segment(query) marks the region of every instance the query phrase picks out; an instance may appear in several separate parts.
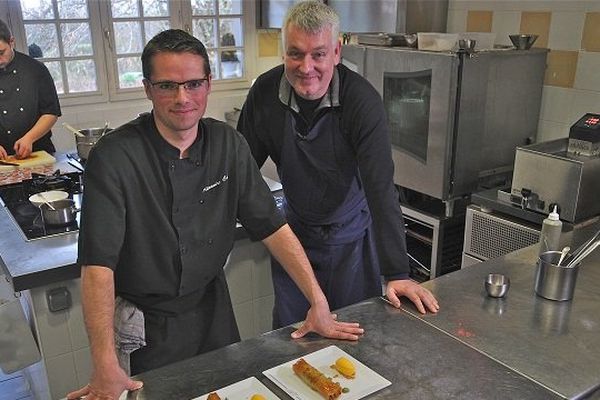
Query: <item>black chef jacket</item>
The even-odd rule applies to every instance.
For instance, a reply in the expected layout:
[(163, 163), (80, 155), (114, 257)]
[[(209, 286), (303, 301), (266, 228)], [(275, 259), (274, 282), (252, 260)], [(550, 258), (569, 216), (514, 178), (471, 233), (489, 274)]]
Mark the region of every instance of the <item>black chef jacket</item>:
[[(43, 114), (49, 114), (61, 116), (61, 110), (54, 82), (46, 66), (40, 62), (15, 50), (15, 56), (5, 69), (0, 69), (0, 143), (9, 154), (14, 153), (14, 143), (32, 128)], [(51, 140), (52, 132), (48, 133), (33, 143), (33, 151), (44, 150), (54, 154), (55, 148)]]
[(189, 150), (189, 158), (179, 160), (179, 150), (167, 143), (157, 131), (152, 115), (147, 114), (105, 135), (92, 150), (86, 164), (79, 244), (78, 263), (82, 265), (101, 265), (114, 269), (116, 294), (131, 301), (143, 309), (179, 312), (197, 306), (207, 285), (219, 275), (233, 246), (237, 218), (255, 241), (266, 238), (286, 223), (278, 212), (271, 194), (258, 169), (242, 136), (226, 124), (212, 119), (201, 119), (198, 137)]

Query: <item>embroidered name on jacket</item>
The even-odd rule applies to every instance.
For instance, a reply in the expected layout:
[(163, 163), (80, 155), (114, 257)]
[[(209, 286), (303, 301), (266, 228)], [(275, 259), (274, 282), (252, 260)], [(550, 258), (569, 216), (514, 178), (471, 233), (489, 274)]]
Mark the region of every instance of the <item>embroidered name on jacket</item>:
[(228, 180), (228, 176), (226, 173), (221, 179), (203, 188), (202, 192), (206, 192), (213, 189), (217, 187)]

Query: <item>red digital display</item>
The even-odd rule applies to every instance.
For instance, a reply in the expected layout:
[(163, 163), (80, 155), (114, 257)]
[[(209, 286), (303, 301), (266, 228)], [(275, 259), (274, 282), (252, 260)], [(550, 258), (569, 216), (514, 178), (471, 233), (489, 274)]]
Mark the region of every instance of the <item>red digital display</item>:
[(585, 124), (589, 126), (597, 125), (600, 121), (600, 117), (590, 117), (586, 119)]

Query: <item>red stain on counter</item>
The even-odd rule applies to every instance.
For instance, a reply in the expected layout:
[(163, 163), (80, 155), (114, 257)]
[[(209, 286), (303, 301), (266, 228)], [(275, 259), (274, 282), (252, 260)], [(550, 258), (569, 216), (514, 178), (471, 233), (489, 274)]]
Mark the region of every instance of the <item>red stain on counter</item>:
[(475, 334), (464, 327), (462, 322), (459, 322), (458, 327), (456, 330), (456, 335), (459, 337), (463, 337), (468, 338), (473, 337), (476, 335)]

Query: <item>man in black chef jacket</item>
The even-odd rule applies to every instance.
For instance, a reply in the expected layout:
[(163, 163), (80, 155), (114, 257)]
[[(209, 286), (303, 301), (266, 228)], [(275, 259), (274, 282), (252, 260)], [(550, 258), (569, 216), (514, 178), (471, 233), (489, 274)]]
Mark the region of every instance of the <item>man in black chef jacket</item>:
[(355, 323), (337, 322), (330, 312), (326, 297), (320, 289), (300, 244), (279, 212), (243, 137), (226, 123), (203, 117), (211, 87), (211, 73), (208, 55), (202, 43), (182, 30), (168, 30), (157, 34), (145, 47), (142, 58), (145, 91), (153, 106), (152, 112), (114, 130), (101, 139), (91, 152), (86, 164), (79, 244), (78, 263), (82, 265), (82, 304), (91, 347), (94, 371), (89, 385), (68, 395), (69, 399), (87, 395), (86, 399), (118, 398), (123, 390), (133, 390), (141, 387), (141, 382), (131, 380), (118, 363), (113, 328), (116, 307), (123, 299), (143, 312), (146, 346), (130, 354), (131, 373), (135, 374), (181, 360), (238, 341), (239, 335), (233, 313), (223, 269), (233, 245), (236, 220), (240, 221), (252, 239), (261, 240), (292, 276), (311, 305), (303, 326), (292, 334), (295, 339), (313, 331), (327, 337), (356, 340), (363, 330)]
[[(412, 301), (420, 312), (438, 312), (438, 302), (427, 289), (408, 279), (409, 269), (402, 213), (393, 181), (393, 163), (385, 113), (381, 97), (366, 79), (340, 64), (339, 18), (331, 8), (321, 2), (308, 1), (295, 4), (287, 13), (282, 30), (284, 50), (283, 64), (260, 75), (250, 90), (239, 119), (238, 130), (244, 135), (259, 166), (270, 156), (276, 165), (285, 194), (284, 208), (288, 222), (302, 244), (332, 309), (337, 309), (382, 294), (381, 275), (387, 280), (386, 295), (396, 307), (400, 307), (400, 297), (405, 296)], [(274, 327), (284, 326), (302, 319), (309, 305), (275, 259), (271, 266), (276, 300), (273, 315)]]
[(4, 159), (10, 154), (14, 154), (19, 158), (27, 158), (33, 151), (44, 150), (50, 153), (55, 153), (55, 148), (51, 140), (51, 129), (61, 114), (60, 106), (54, 82), (46, 66), (40, 62), (26, 55), (14, 50), (15, 40), (5, 22), (0, 19), (0, 159)]

